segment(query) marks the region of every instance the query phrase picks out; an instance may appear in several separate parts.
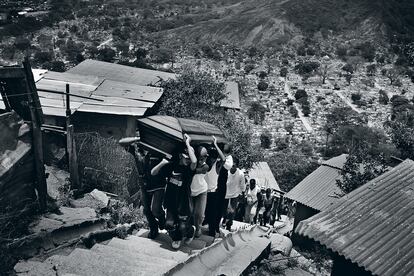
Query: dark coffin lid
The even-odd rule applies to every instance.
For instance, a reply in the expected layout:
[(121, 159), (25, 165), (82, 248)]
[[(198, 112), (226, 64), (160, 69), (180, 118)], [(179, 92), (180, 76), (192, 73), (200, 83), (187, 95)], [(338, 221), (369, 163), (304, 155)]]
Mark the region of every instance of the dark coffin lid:
[[(180, 142), (183, 140), (183, 133), (187, 133), (192, 139), (194, 143), (205, 143), (212, 142), (212, 135), (216, 136), (219, 143), (224, 143), (227, 141), (222, 132), (219, 128), (213, 125), (208, 123), (195, 120), (179, 118), (176, 118), (169, 116), (154, 115), (156, 116), (152, 116), (138, 120), (138, 125), (151, 128), (156, 129), (163, 133), (167, 136), (176, 140)], [(140, 130), (144, 128), (140, 128)]]

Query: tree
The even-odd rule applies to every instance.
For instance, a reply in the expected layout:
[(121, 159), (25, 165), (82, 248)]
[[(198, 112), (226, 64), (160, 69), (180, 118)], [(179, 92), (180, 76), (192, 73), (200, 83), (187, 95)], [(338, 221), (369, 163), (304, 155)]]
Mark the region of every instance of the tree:
[(252, 103), (247, 111), (247, 112), (249, 119), (253, 120), (254, 122), (254, 124), (262, 124), (263, 121), (265, 117), (266, 109), (265, 107), (258, 102), (257, 101)]
[(310, 74), (316, 71), (320, 66), (321, 65), (317, 62), (310, 61), (307, 61), (303, 62), (299, 62), (294, 68), (297, 73), (303, 76), (304, 75)]
[(102, 61), (111, 62), (113, 61), (116, 55), (115, 51), (109, 47), (105, 47), (98, 50), (97, 59)]
[(289, 112), (294, 118), (296, 118), (298, 117), (298, 112), (296, 108), (292, 105), (291, 107), (290, 105)]
[(307, 92), (303, 89), (299, 89), (294, 93), (296, 94), (294, 96), (296, 100), (298, 100), (302, 98), (307, 98), (308, 96)]
[(53, 61), (51, 62), (47, 62), (43, 64), (44, 68), (50, 70), (50, 71), (61, 72), (65, 72), (65, 66), (64, 62), (60, 61)]
[(367, 71), (368, 76), (374, 76), (376, 72), (376, 66), (375, 64), (371, 64), (369, 65), (368, 65), (366, 69)]
[(282, 77), (286, 77), (288, 73), (288, 69), (286, 67), (282, 67), (280, 71), (280, 76)]
[(287, 148), (280, 151), (272, 154), (266, 159), (272, 172), (277, 180), (280, 187), (283, 191), (288, 192), (307, 176), (315, 170), (318, 166), (317, 159), (311, 156), (308, 156), (298, 148), (289, 149), (291, 148)]
[(135, 52), (135, 57), (139, 60), (144, 60), (146, 57), (148, 53), (149, 52), (145, 49), (140, 47), (141, 48), (138, 48)]
[(393, 143), (400, 152), (400, 157), (404, 159), (407, 158), (414, 159), (414, 113), (411, 109), (409, 111), (402, 113), (397, 114), (393, 120), (388, 121), (386, 125), (388, 130), (388, 132), (391, 138)]
[(265, 79), (267, 77), (267, 73), (263, 71), (260, 71), (258, 75), (260, 79)]
[(291, 135), (293, 135), (294, 124), (291, 122), (286, 122), (284, 126), (285, 130)]
[(349, 73), (345, 75), (345, 78), (349, 86), (350, 84), (353, 76), (354, 75)]
[(352, 74), (354, 73), (354, 69), (352, 65), (350, 63), (346, 63), (342, 68), (342, 70), (348, 73), (348, 74)]
[(232, 111), (226, 111), (219, 106), (225, 95), (225, 87), (223, 83), (218, 82), (210, 75), (206, 73), (191, 71), (183, 73), (175, 79), (171, 79), (161, 82), (164, 92), (159, 101), (158, 105), (153, 112), (156, 113), (178, 117), (194, 119), (209, 122), (217, 126), (223, 131), (230, 142), (233, 146), (233, 155), (237, 157), (240, 161), (240, 167), (249, 168), (256, 162), (262, 158), (262, 152), (259, 148), (252, 146), (252, 130), (250, 125), (243, 118), (238, 116)]
[(248, 74), (256, 67), (252, 64), (250, 63), (248, 64), (246, 64), (244, 68), (245, 73)]
[(166, 48), (158, 48), (154, 50), (151, 53), (152, 60), (157, 63), (166, 63), (173, 62), (174, 58), (174, 55), (173, 50)]
[(352, 101), (355, 103), (359, 102), (361, 100), (362, 96), (360, 93), (352, 93), (351, 96)]
[(31, 44), (30, 40), (24, 37), (17, 37), (14, 44), (16, 48), (22, 51), (24, 51), (28, 49), (31, 45)]
[(385, 105), (387, 105), (389, 101), (389, 98), (386, 92), (385, 91), (381, 89), (380, 91), (379, 89), (379, 103)]
[(268, 84), (266, 82), (262, 81), (261, 80), (258, 84), (258, 86), (257, 86), (259, 91), (266, 91), (268, 87)]
[(327, 62), (324, 62), (320, 67), (319, 69), (319, 73), (321, 77), (322, 80), (322, 84), (325, 84), (326, 80), (326, 78), (327, 78), (329, 74), (330, 68)]
[(260, 137), (261, 147), (265, 149), (269, 149), (272, 143), (272, 135), (269, 130), (265, 130), (265, 131), (261, 133)]
[(53, 56), (51, 52), (36, 52), (34, 56), (34, 61), (35, 63), (42, 64), (46, 62), (51, 62), (53, 58)]
[(336, 180), (338, 186), (344, 194), (346, 194), (365, 184), (369, 181), (377, 177), (382, 174), (386, 171), (386, 162), (381, 154), (375, 157), (369, 154), (369, 151), (361, 145), (353, 150), (347, 157), (347, 159), (341, 172), (341, 178)]
[(395, 84), (399, 78), (401, 74), (401, 69), (399, 67), (395, 67), (394, 65), (394, 67), (386, 71), (386, 77), (390, 80), (390, 84), (392, 85), (396, 85)]
[(360, 125), (361, 126), (344, 126), (339, 128), (337, 132), (333, 135), (331, 139), (328, 143), (327, 152), (327, 156), (336, 156), (343, 153), (351, 153), (357, 146), (362, 145), (369, 150), (372, 154), (383, 153), (389, 156), (395, 153), (395, 152), (389, 144), (388, 146), (387, 137), (383, 131), (381, 130)]

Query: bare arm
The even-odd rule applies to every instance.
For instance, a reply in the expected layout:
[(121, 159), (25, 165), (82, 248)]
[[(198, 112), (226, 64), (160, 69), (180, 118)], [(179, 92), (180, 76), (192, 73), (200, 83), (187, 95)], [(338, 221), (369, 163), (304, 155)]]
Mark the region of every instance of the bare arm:
[(217, 144), (217, 140), (215, 136), (211, 136), (213, 137), (213, 143), (219, 155), (223, 162), (224, 160), (225, 162), (226, 157), (225, 156), (221, 150), (218, 146)]
[(169, 163), (169, 161), (165, 159), (162, 159), (160, 163), (154, 167), (151, 171), (151, 175), (153, 176), (158, 175), (158, 174), (163, 167), (167, 164)]
[(191, 165), (190, 166), (191, 170), (195, 170), (197, 165), (197, 159), (195, 155), (194, 148), (190, 145), (191, 139), (187, 134), (184, 134), (185, 141), (187, 148), (189, 156), (191, 161)]

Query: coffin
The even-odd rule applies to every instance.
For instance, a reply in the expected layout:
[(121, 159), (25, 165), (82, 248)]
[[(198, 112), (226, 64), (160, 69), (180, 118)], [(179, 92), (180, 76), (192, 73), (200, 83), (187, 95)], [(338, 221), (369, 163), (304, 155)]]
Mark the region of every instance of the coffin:
[(183, 139), (185, 133), (189, 135), (192, 139), (191, 143), (194, 147), (201, 144), (212, 144), (213, 140), (211, 136), (215, 136), (219, 145), (227, 144), (227, 141), (222, 131), (217, 127), (209, 123), (190, 119), (176, 118), (169, 116), (155, 115), (138, 120), (138, 127), (140, 135), (140, 144), (148, 150), (169, 157), (182, 151), (185, 147)]

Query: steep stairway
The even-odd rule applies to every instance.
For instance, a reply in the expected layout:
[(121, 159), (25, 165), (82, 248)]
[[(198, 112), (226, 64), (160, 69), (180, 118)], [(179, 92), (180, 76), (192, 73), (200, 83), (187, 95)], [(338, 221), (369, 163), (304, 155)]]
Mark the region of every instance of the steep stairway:
[(257, 226), (249, 226), (239, 223), (236, 232), (225, 232), (226, 236), (215, 240), (205, 235), (195, 239), (188, 245), (184, 243), (178, 251), (171, 249), (171, 241), (167, 233), (161, 233), (154, 241), (145, 237), (149, 234), (147, 230), (141, 230), (134, 235), (130, 235), (125, 239), (113, 238), (108, 242), (94, 244), (90, 249), (77, 248), (68, 255), (53, 255), (42, 262), (38, 261), (20, 261), (15, 267), (16, 274), (21, 276), (54, 275), (83, 275), (87, 276), (110, 275), (209, 275), (240, 275), (254, 261), (270, 249), (270, 240), (265, 236), (266, 231)]

